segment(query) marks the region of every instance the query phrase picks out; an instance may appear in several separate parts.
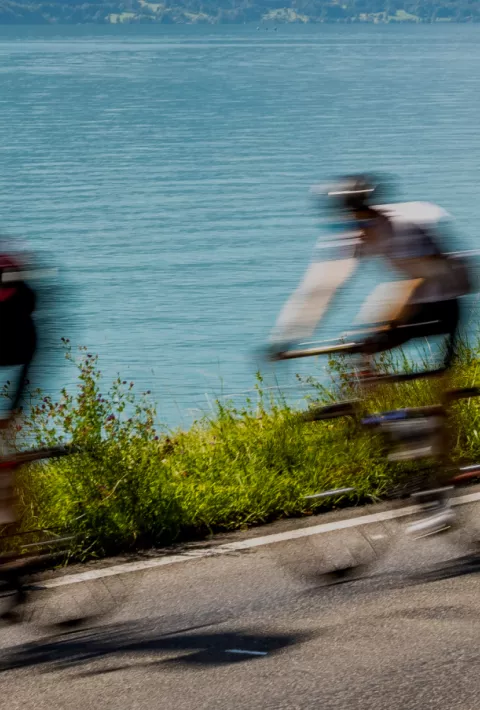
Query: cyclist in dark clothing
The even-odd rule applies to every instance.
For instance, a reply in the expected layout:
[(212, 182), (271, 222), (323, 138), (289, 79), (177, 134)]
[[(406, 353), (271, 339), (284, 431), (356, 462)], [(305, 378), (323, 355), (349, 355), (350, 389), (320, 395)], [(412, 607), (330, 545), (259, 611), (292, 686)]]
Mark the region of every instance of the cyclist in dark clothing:
[[(6, 411), (2, 413), (0, 420), (0, 430), (2, 430), (1, 452), (4, 456), (9, 450), (9, 435), (8, 430), (16, 414), (24, 389), (28, 372), (35, 353), (37, 340), (35, 327), (32, 315), (35, 309), (35, 295), (31, 287), (25, 282), (26, 270), (17, 258), (4, 254), (0, 254), (0, 334), (0, 367), (15, 367), (17, 371), (13, 392)], [(14, 523), (16, 519), (14, 487), (14, 469), (1, 467), (0, 472), (0, 524)]]

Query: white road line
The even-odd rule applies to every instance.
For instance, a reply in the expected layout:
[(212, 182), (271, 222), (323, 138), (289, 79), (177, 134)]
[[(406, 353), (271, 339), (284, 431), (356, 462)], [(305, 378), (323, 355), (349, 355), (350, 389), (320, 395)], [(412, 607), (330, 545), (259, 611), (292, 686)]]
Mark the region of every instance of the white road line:
[[(130, 563), (126, 563), (69, 575), (48, 581), (41, 585), (47, 588), (53, 588), (135, 572), (146, 570), (208, 557), (243, 551), (267, 545), (340, 530), (362, 526), (408, 516), (418, 512), (418, 506), (410, 506), (399, 509), (381, 512), (317, 525), (224, 544), (211, 548)], [(451, 503), (456, 506), (480, 501), (480, 491), (454, 498)]]
[(255, 651), (250, 650), (234, 649), (228, 649), (224, 651), (227, 653), (237, 654), (248, 655), (259, 656), (263, 656), (267, 655), (267, 652)]

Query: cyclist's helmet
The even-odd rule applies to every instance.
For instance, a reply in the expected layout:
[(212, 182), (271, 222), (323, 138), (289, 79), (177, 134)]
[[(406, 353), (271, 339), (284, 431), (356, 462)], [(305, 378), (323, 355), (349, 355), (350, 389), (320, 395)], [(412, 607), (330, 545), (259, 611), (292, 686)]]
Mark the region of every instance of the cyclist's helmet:
[(312, 192), (327, 201), (326, 207), (338, 211), (359, 211), (366, 209), (375, 204), (379, 204), (385, 197), (388, 190), (386, 181), (371, 175), (358, 174), (345, 176), (333, 183), (326, 186), (312, 188)]
[(358, 210), (367, 209), (373, 202), (375, 194), (378, 190), (378, 183), (368, 176), (362, 175), (346, 176), (327, 189), (327, 197), (332, 206), (349, 210)]

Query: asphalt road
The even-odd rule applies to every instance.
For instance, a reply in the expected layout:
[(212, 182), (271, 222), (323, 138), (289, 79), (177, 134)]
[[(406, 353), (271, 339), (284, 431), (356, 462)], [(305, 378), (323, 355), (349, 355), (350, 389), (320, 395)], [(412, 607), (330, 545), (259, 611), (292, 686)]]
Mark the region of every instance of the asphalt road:
[[(480, 707), (480, 559), (468, 544), (474, 533), (479, 503), (461, 507), (461, 513), (469, 522), (469, 534), (457, 532), (416, 542), (407, 539), (398, 520), (285, 541), (240, 552), (201, 558), (144, 571), (68, 585), (43, 594), (29, 611), (31, 623), (0, 629), (0, 707), (10, 710), (79, 709), (233, 710), (358, 709), (372, 710), (449, 709), (475, 710)], [(92, 610), (99, 599), (113, 604), (110, 616), (79, 630), (47, 631), (43, 626), (63, 605), (87, 603)], [(384, 554), (356, 580), (333, 584), (322, 574), (335, 562), (366, 554), (373, 547)], [(396, 541), (388, 551), (383, 548), (389, 539)]]

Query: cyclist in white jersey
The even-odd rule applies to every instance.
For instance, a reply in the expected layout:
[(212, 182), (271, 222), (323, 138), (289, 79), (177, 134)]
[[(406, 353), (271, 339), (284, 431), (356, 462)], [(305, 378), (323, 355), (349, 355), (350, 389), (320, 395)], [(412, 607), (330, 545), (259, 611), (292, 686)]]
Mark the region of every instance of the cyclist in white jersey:
[[(393, 270), (400, 274), (401, 279), (382, 284), (376, 289), (356, 320), (374, 327), (374, 332), (365, 345), (365, 352), (371, 354), (402, 345), (412, 338), (443, 334), (448, 337), (444, 368), (450, 366), (454, 353), (455, 338), (459, 321), (459, 298), (469, 292), (469, 278), (464, 263), (443, 253), (436, 240), (436, 230), (450, 216), (439, 205), (423, 202), (416, 202), (376, 205), (375, 200), (378, 187), (374, 180), (361, 176), (354, 176), (345, 179), (328, 191), (327, 195), (337, 209), (337, 233), (318, 243), (313, 260), (299, 286), (282, 309), (271, 338), (274, 353), (284, 351), (287, 345), (309, 338), (324, 315), (336, 292), (352, 275), (362, 257), (382, 257)], [(376, 311), (372, 313), (371, 303), (376, 304)]]
[[(438, 374), (446, 372), (452, 363), (455, 353), (455, 342), (460, 318), (459, 299), (471, 290), (467, 267), (463, 261), (441, 251), (437, 236), (441, 224), (450, 216), (436, 204), (421, 202), (378, 204), (379, 186), (374, 179), (363, 176), (353, 176), (344, 179), (326, 192), (332, 202), (337, 216), (337, 232), (317, 245), (314, 258), (299, 286), (288, 301), (281, 312), (271, 338), (271, 354), (275, 358), (294, 344), (310, 337), (331, 303), (336, 292), (353, 273), (361, 257), (381, 257), (402, 277), (379, 286), (361, 310), (356, 320), (372, 328), (371, 334), (361, 346), (366, 357), (399, 346), (413, 338), (446, 335), (446, 351), (442, 366), (436, 369)], [(453, 510), (439, 498), (438, 507), (432, 515), (410, 527), (412, 533), (433, 532), (451, 524), (454, 518)], [(373, 312), (370, 306), (372, 301), (375, 305)]]

